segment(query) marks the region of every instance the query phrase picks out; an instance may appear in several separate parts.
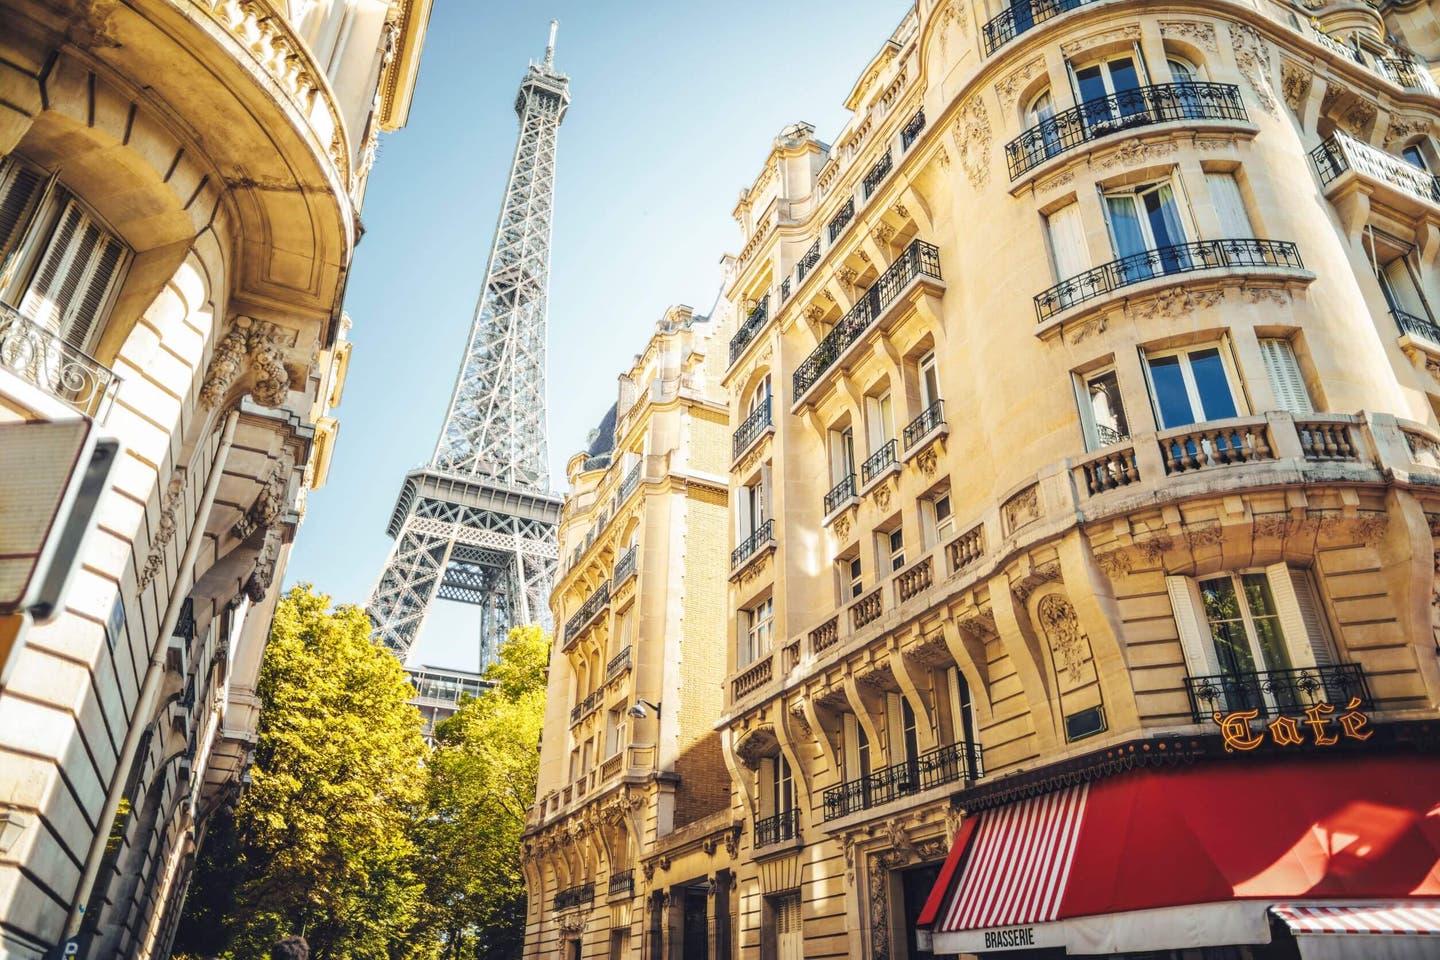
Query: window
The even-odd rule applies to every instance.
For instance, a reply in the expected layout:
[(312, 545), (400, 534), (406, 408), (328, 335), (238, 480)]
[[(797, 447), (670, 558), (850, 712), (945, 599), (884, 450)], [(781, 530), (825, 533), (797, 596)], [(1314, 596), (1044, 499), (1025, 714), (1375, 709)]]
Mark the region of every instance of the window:
[(804, 960), (804, 940), (799, 891), (769, 898), (771, 905), (771, 916), (775, 933), (773, 960)]
[(866, 421), (868, 437), (868, 448), (871, 455), (876, 453), (895, 436), (892, 401), (890, 392), (886, 391), (878, 396), (866, 398)]
[(628, 712), (624, 705), (609, 710), (607, 717), (605, 753), (606, 758), (614, 756), (622, 750), (625, 744)]
[(871, 772), (869, 740), (864, 728), (854, 713), (845, 713), (843, 717), (841, 729), (841, 759), (844, 767), (843, 776), (846, 781), (860, 780), (868, 776)]
[(1205, 177), (1212, 201), (1215, 207), (1220, 231), (1220, 239), (1254, 238), (1254, 232), (1239, 185), (1234, 174), (1227, 172), (1208, 172)]
[(747, 416), (769, 402), (771, 398), (771, 380), (768, 373), (751, 393), (746, 409)]
[(1402, 159), (1406, 162), (1419, 169), (1428, 171), (1428, 164), (1422, 151), (1418, 144), (1412, 144), (1403, 148), (1402, 153)]
[(855, 461), (853, 428), (848, 425), (840, 429), (829, 431), (829, 439), (831, 475), (831, 486), (837, 485), (855, 473)]
[(841, 603), (858, 598), (863, 592), (862, 564), (859, 554), (851, 557), (843, 558), (838, 562), (841, 586)]
[(1283, 674), (1276, 683), (1260, 683), (1252, 676), (1258, 672), (1311, 669), (1336, 663), (1317, 596), (1307, 572), (1281, 563), (1257, 570), (1245, 570), (1196, 579), (1172, 576), (1166, 578), (1190, 675), (1229, 678), (1220, 684), (1225, 702), (1214, 704), (1217, 710), (1292, 706), (1299, 691)]
[(954, 536), (954, 519), (949, 491), (945, 491), (921, 502), (923, 543), (926, 550), (949, 541)]
[[(1046, 218), (1047, 229), (1056, 280), (1062, 282), (1086, 272), (1091, 265), (1083, 224), (1078, 203), (1073, 201), (1048, 214)], [(1069, 305), (1063, 298), (1067, 295), (1062, 290), (1062, 305)]]
[(1117, 268), (1121, 279), (1128, 284), (1161, 273), (1177, 272), (1189, 267), (1189, 252), (1184, 248), (1187, 238), (1171, 183), (1167, 180), (1137, 187), (1105, 192), (1103, 199), (1115, 258), (1126, 261)]
[(881, 569), (894, 572), (903, 568), (905, 564), (903, 527), (898, 526), (889, 532), (882, 532), (878, 534)]
[(1227, 363), (1219, 346), (1208, 346), (1158, 354), (1146, 354), (1145, 366), (1158, 422), (1162, 430), (1237, 416), (1238, 408)]
[(795, 808), (795, 790), (792, 769), (783, 753), (778, 753), (774, 756), (766, 758), (762, 761), (763, 776), (769, 787), (763, 798), (767, 803), (769, 816), (787, 813)]
[(1279, 409), (1302, 415), (1314, 413), (1313, 407), (1290, 340), (1275, 338), (1259, 339), (1259, 344), (1269, 380)]
[(1087, 450), (1092, 450), (1129, 440), (1129, 430), (1115, 368), (1108, 366), (1100, 370), (1077, 377), (1078, 399)]
[(928, 410), (941, 399), (935, 355), (932, 351), (922, 357), (918, 365), (921, 412)]
[(773, 625), (773, 598), (767, 597), (752, 608), (742, 612), (741, 621), (742, 632), (740, 645), (738, 666), (743, 667), (769, 652)]
[(1373, 230), (1367, 230), (1364, 241), (1385, 301), (1402, 332), (1412, 334), (1433, 325), (1433, 316), (1418, 280), (1413, 261), (1414, 249), (1412, 245)]
[(1039, 138), (1028, 138), (1028, 166), (1032, 167), (1061, 151), (1062, 147), (1058, 126), (1054, 119), (1056, 113), (1052, 94), (1048, 88), (1037, 95), (1031, 102), (1026, 111), (1026, 128), (1039, 130)]
[(110, 302), (128, 258), (128, 250), (92, 213), (50, 178), (12, 158), (0, 163), (0, 292), (0, 299), (16, 307), (22, 315), (61, 336), (71, 348), (86, 350)]
[(1146, 101), (1136, 92), (1142, 84), (1141, 74), (1136, 65), (1136, 58), (1126, 55), (1079, 67), (1071, 66), (1071, 74), (1085, 125), (1095, 136), (1122, 127), (1127, 117), (1146, 112)]
[[(949, 738), (952, 743), (978, 744), (972, 697), (966, 679), (955, 665), (945, 670), (944, 679), (946, 690), (946, 705), (949, 711)], [(978, 778), (975, 750), (966, 750), (966, 777), (972, 781)]]
[(908, 790), (916, 790), (919, 786), (919, 776), (916, 764), (919, 755), (917, 722), (913, 709), (904, 696), (892, 693), (886, 695), (887, 721), (890, 742), (889, 749), (889, 762), (893, 765), (906, 764), (908, 768)]
[(742, 487), (738, 503), (737, 522), (737, 542), (742, 542), (758, 531), (771, 516), (770, 508), (771, 488), (771, 467), (768, 463), (761, 466), (759, 474), (752, 482)]

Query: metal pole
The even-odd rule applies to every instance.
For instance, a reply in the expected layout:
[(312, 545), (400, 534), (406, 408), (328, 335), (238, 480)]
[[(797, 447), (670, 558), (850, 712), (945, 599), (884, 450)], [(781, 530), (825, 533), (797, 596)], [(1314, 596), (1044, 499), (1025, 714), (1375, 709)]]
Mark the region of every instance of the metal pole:
[(238, 423), (239, 410), (232, 410), (227, 419), (191, 534), (179, 566), (178, 576), (170, 592), (166, 609), (137, 702), (137, 707), (126, 735), (76, 892), (64, 933), (67, 939), (79, 933), (84, 917), (84, 912), (96, 880), (113, 823), (143, 731), (148, 727), (165, 671), (165, 659), (169, 637), (175, 627), (192, 584), (193, 570)]

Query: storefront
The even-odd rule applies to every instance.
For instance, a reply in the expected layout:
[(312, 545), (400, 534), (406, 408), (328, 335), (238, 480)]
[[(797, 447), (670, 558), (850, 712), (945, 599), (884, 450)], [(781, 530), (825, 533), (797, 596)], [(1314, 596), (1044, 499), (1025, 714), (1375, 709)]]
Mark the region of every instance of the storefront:
[(1076, 776), (966, 817), (918, 923), (936, 955), (965, 953), (1011, 957), (1098, 956), (1184, 951), (1183, 957), (1323, 960), (1440, 957), (1440, 756), (1408, 755), (1328, 757), (1312, 756), (1207, 760), (1175, 766), (1153, 765), (1108, 776)]

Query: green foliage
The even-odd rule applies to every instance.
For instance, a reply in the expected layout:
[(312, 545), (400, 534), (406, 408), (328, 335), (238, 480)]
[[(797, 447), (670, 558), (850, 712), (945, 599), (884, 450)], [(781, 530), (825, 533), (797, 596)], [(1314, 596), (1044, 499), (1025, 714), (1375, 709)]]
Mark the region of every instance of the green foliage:
[(330, 599), (297, 586), (278, 605), (256, 689), (262, 704), (251, 784), (237, 807), (234, 860), (228, 865), (203, 864), (227, 874), (221, 878), (200, 876), (201, 887), (217, 881), (232, 888), (233, 903), (224, 912), (225, 957), (263, 957), (276, 939), (294, 932), (307, 936), (316, 960), (386, 960), (427, 955), (426, 941), (412, 937), (425, 893), (414, 868), (417, 857), (412, 826), (425, 795), (424, 749), (418, 712), (407, 702), (413, 694), (400, 662), (370, 641), (371, 622), (355, 608), (328, 609)]
[(520, 840), (527, 812), (533, 803), (538, 769), (538, 744), (543, 721), (550, 642), (538, 626), (513, 629), (485, 676), (496, 685), (487, 694), (465, 701), (458, 712), (438, 726), (426, 794), (427, 816), (416, 830), (428, 902), (423, 928), (443, 944), (446, 958), (507, 958), (520, 956), (524, 930), (525, 892), (520, 866)]

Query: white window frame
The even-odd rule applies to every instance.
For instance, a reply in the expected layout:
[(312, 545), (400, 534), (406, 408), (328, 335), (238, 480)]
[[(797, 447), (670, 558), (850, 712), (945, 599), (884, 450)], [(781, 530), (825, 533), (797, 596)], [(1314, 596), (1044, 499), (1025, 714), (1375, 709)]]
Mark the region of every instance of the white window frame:
[(926, 551), (949, 541), (954, 536), (955, 522), (952, 497), (949, 488), (921, 500), (922, 536), (922, 546)]
[(888, 389), (872, 397), (866, 397), (866, 421), (869, 455), (873, 456), (895, 437), (893, 399), (891, 393)]
[(1112, 254), (1117, 259), (1128, 255), (1120, 252), (1110, 211), (1109, 201), (1113, 198), (1128, 197), (1134, 206), (1136, 222), (1139, 226), (1146, 251), (1161, 249), (1143, 206), (1143, 196), (1168, 187), (1172, 195), (1172, 201), (1183, 237), (1174, 244), (1165, 245), (1171, 247), (1191, 242), (1199, 234), (1190, 216), (1184, 191), (1173, 171), (1169, 175), (1146, 183), (1100, 189), (1101, 208), (1105, 216), (1108, 237)]
[[(877, 532), (877, 550), (880, 569), (886, 572), (887, 576), (905, 568), (905, 545), (902, 525), (896, 525), (893, 529)], [(899, 543), (898, 550), (895, 543), (898, 537)]]
[(1211, 417), (1204, 411), (1191, 367), (1190, 354), (1209, 349), (1215, 349), (1221, 361), (1237, 418), (1248, 415), (1248, 407), (1232, 357), (1228, 337), (1222, 339), (1162, 350), (1141, 350), (1142, 366), (1156, 423), (1162, 431), (1190, 425), (1164, 425), (1151, 372), (1151, 361), (1174, 356), (1180, 358), (1181, 373), (1193, 413), (1199, 411), (1202, 415), (1193, 420), (1192, 424), (1202, 424), (1218, 418)]
[(855, 475), (857, 468), (855, 458), (853, 425), (848, 424), (839, 428), (832, 428), (829, 432), (829, 451), (831, 474), (831, 487), (836, 486), (848, 476)]
[(857, 551), (854, 555), (840, 558), (838, 562), (838, 573), (843, 604), (847, 603), (862, 596), (864, 591), (863, 578), (863, 567), (861, 555)]
[(942, 399), (935, 352), (931, 351), (920, 358), (917, 367), (919, 396), (921, 413), (931, 408), (934, 404)]
[(1315, 408), (1295, 351), (1292, 337), (1264, 337), (1258, 339), (1261, 355), (1278, 409), (1302, 416), (1314, 413)]
[(742, 641), (740, 647), (737, 668), (743, 668), (758, 660), (770, 651), (773, 640), (774, 612), (774, 596), (768, 596), (742, 611), (741, 623), (742, 633)]

